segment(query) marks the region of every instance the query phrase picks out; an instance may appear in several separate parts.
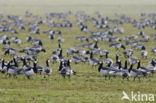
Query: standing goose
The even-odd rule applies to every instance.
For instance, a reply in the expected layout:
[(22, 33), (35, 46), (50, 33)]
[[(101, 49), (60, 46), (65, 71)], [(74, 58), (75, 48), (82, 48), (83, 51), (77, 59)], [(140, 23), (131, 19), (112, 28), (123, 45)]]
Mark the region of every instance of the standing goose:
[(133, 65), (132, 63), (129, 69), (128, 68), (129, 75), (130, 77), (134, 77), (134, 82), (137, 77), (140, 83), (140, 77), (142, 76), (142, 72), (139, 71), (135, 69), (133, 69)]
[(66, 62), (62, 68), (59, 68), (60, 73), (63, 77), (65, 80), (66, 74), (70, 80), (70, 76), (73, 75), (71, 74), (76, 75), (76, 72), (72, 70), (70, 65), (70, 61), (68, 59), (67, 64)]
[(139, 60), (137, 68), (137, 70), (141, 71), (145, 77), (148, 73), (149, 74), (152, 73), (153, 75), (154, 71), (155, 70), (150, 70), (144, 67), (141, 67), (141, 61)]
[(9, 60), (7, 67), (7, 74), (10, 76), (14, 76), (15, 77), (16, 76), (19, 69), (16, 65), (15, 67), (16, 63), (14, 66), (11, 66), (11, 62)]
[(98, 68), (98, 71), (100, 74), (105, 76), (105, 78), (106, 80), (109, 73), (109, 69), (108, 71), (109, 68), (105, 67), (103, 67), (103, 62), (101, 63), (100, 64)]
[(92, 67), (98, 65), (99, 64), (99, 60), (98, 60), (94, 58), (93, 57), (93, 53), (91, 51), (90, 55), (89, 62), (92, 66)]
[(113, 64), (113, 60), (110, 58), (108, 58), (108, 52), (105, 57), (104, 64), (109, 64), (109, 63)]
[(25, 69), (22, 69), (21, 74), (23, 74), (29, 79), (31, 78), (29, 77), (37, 73), (37, 71), (36, 64), (37, 66), (37, 61), (34, 61), (33, 66), (34, 67), (29, 67)]
[(52, 70), (49, 66), (50, 59), (49, 61), (47, 58), (46, 62), (46, 66), (47, 67), (43, 68), (44, 75), (45, 73), (44, 77), (45, 79), (45, 75), (51, 76), (50, 75), (52, 71)]
[(5, 61), (2, 57), (2, 61), (0, 65), (0, 71), (1, 73), (5, 73), (7, 70), (7, 65), (5, 65)]

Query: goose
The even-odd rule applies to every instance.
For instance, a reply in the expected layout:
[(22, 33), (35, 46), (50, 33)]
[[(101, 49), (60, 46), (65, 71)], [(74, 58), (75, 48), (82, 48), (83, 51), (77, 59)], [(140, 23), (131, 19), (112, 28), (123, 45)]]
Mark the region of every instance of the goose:
[(143, 76), (142, 72), (139, 71), (135, 69), (133, 69), (133, 64), (131, 64), (129, 70), (128, 68), (129, 75), (130, 77), (134, 77), (134, 82), (137, 77), (140, 83), (140, 77)]
[(145, 50), (141, 50), (140, 54), (143, 59), (144, 57), (147, 58), (148, 52)]
[(154, 59), (151, 59), (149, 62), (149, 66), (148, 64), (147, 69), (152, 70), (150, 71), (154, 71), (152, 73), (152, 77), (156, 70), (156, 62), (154, 62)]
[(22, 69), (24, 70), (32, 68), (30, 65), (27, 65), (27, 62), (25, 57), (23, 56), (22, 55), (22, 59), (21, 59), (23, 63)]
[(125, 49), (123, 53), (125, 57), (129, 57), (133, 55), (133, 53), (134, 53), (132, 49)]
[(65, 80), (66, 74), (70, 80), (70, 76), (73, 75), (71, 74), (76, 75), (76, 72), (72, 70), (70, 65), (70, 61), (68, 60), (66, 64), (64, 64), (63, 68), (61, 68), (59, 69), (60, 73), (63, 77)]
[(7, 66), (5, 65), (5, 61), (2, 57), (2, 62), (0, 64), (0, 71), (1, 73), (5, 73), (6, 71)]
[(111, 64), (113, 64), (113, 60), (110, 58), (108, 58), (108, 52), (105, 57), (105, 60), (102, 62), (105, 64), (109, 64), (111, 61)]
[(54, 38), (55, 38), (53, 34), (50, 34), (49, 37), (50, 40), (54, 40)]
[(77, 64), (81, 62), (81, 58), (77, 56), (72, 56), (70, 60), (76, 64)]
[(76, 50), (73, 48), (67, 48), (67, 56), (68, 56), (72, 54), (76, 53)]
[(84, 36), (79, 36), (75, 38), (81, 42), (85, 41), (88, 42), (89, 42), (89, 39)]
[(77, 54), (82, 56), (83, 55), (87, 52), (86, 51), (82, 49), (78, 49), (76, 52)]
[(25, 76), (29, 79), (31, 78), (29, 77), (37, 73), (37, 67), (36, 69), (37, 61), (34, 61), (33, 63), (33, 67), (30, 66), (26, 68), (21, 70), (20, 74), (26, 75)]
[(144, 67), (141, 67), (141, 61), (139, 60), (137, 68), (137, 70), (141, 71), (145, 77), (148, 73), (149, 74), (152, 73), (153, 75), (154, 71), (155, 70), (150, 70)]
[(156, 47), (153, 47), (152, 50), (153, 53), (156, 53)]
[[(40, 76), (43, 71), (43, 67), (36, 63), (36, 65), (35, 65), (37, 70), (37, 74), (39, 71)], [(37, 58), (35, 61), (38, 62)]]
[(60, 43), (64, 42), (64, 38), (59, 37), (59, 38), (56, 40)]
[(10, 64), (12, 63), (9, 61), (7, 65), (7, 74), (10, 76), (14, 76), (15, 77), (18, 73), (19, 68), (18, 67), (16, 63), (14, 66)]
[(13, 48), (8, 48), (7, 50), (6, 48), (4, 55), (8, 55), (6, 54), (11, 55), (16, 55), (14, 54), (21, 52)]
[(133, 64), (133, 65), (137, 63), (138, 63), (138, 59), (136, 57), (132, 57), (128, 59), (130, 65)]
[(52, 70), (49, 66), (49, 64), (50, 60), (48, 58), (46, 61), (46, 66), (47, 67), (43, 68), (44, 75), (45, 73), (44, 77), (45, 79), (45, 75), (51, 76), (50, 75), (52, 72)]
[(89, 56), (87, 55), (82, 55), (81, 59), (83, 63), (85, 63), (89, 60)]
[(100, 62), (100, 64), (98, 68), (98, 71), (100, 74), (105, 76), (105, 80), (106, 80), (108, 75), (109, 75), (109, 68), (105, 67), (103, 67), (103, 62)]
[(66, 60), (66, 59), (62, 54), (63, 50), (61, 48), (60, 53), (58, 56), (58, 61), (56, 62), (60, 62), (60, 60)]
[(125, 46), (120, 43), (113, 43), (115, 44), (110, 44), (109, 46), (114, 48), (117, 49), (121, 48), (126, 49)]
[(100, 50), (100, 58), (103, 58), (101, 57), (106, 56), (106, 53), (108, 56), (109, 52), (106, 50)]
[(128, 81), (128, 72), (126, 70), (126, 68), (125, 68), (127, 64), (125, 62), (125, 67), (124, 68), (122, 67), (121, 62), (122, 61), (118, 61), (118, 70), (116, 70), (115, 75), (118, 75), (122, 77), (122, 79), (127, 78)]
[(98, 65), (99, 64), (99, 60), (98, 60), (94, 58), (93, 57), (93, 53), (91, 51), (90, 56), (89, 60), (88, 58), (90, 65), (92, 65), (92, 67)]
[(134, 47), (138, 50), (145, 50), (146, 49), (144, 45), (139, 44)]

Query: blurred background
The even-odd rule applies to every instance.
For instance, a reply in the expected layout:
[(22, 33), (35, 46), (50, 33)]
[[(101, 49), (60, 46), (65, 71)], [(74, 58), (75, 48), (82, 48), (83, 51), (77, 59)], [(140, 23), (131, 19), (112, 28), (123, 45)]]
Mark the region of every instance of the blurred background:
[(27, 10), (37, 14), (44, 14), (48, 12), (57, 12), (72, 11), (76, 12), (74, 11), (84, 10), (89, 13), (96, 12), (94, 11), (99, 11), (99, 12), (112, 15), (112, 14), (116, 12), (120, 13), (137, 14), (142, 12), (147, 13), (151, 13), (156, 11), (156, 0), (0, 0), (0, 11), (5, 14), (5, 13), (20, 14), (26, 11)]

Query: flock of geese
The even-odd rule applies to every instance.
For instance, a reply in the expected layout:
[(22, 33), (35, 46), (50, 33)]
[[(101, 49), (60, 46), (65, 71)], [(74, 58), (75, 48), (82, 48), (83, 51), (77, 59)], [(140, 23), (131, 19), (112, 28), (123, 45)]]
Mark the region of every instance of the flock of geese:
[[(98, 12), (94, 13), (96, 17), (92, 17), (88, 15), (82, 11), (77, 12), (75, 16), (77, 20), (76, 19), (76, 24), (80, 31), (87, 35), (81, 36), (77, 36), (75, 39), (81, 44), (74, 45), (74, 47), (67, 48), (66, 52), (66, 56), (63, 56), (63, 51), (62, 46), (65, 41), (62, 37), (63, 33), (60, 28), (65, 28), (69, 29), (73, 27), (73, 24), (66, 18), (74, 13), (70, 12), (71, 11), (63, 13), (46, 13), (46, 19), (39, 16), (31, 13), (27, 11), (25, 14), (25, 18), (33, 18), (33, 21), (25, 21), (21, 16), (11, 15), (7, 15), (5, 19), (4, 14), (0, 14), (0, 44), (2, 48), (3, 56), (0, 63), (0, 73), (15, 77), (18, 75), (25, 75), (29, 80), (31, 76), (37, 74), (44, 75), (45, 78), (51, 75), (53, 69), (49, 66), (50, 60), (53, 64), (55, 63), (59, 63), (58, 70), (64, 79), (67, 77), (70, 78), (71, 75), (76, 75), (77, 73), (72, 68), (70, 64), (72, 63), (77, 64), (83, 63), (85, 66), (87, 62), (93, 67), (97, 68), (98, 72), (106, 78), (111, 79), (111, 77), (115, 77), (119, 76), (123, 78), (129, 80), (130, 77), (133, 77), (134, 79), (138, 78), (139, 82), (141, 77), (146, 77), (155, 73), (156, 69), (156, 60), (155, 56), (156, 52), (156, 34), (147, 35), (143, 31), (144, 28), (149, 27), (156, 30), (156, 14), (141, 14), (141, 20), (136, 20), (129, 17), (124, 14), (121, 15), (115, 14), (118, 19), (112, 19), (108, 17), (104, 17)], [(37, 56), (42, 52), (45, 53), (48, 51), (44, 47), (45, 44), (41, 40), (30, 35), (48, 35), (49, 40), (55, 40), (57, 36), (58, 48), (52, 51), (52, 57), (45, 61), (45, 67), (39, 65)], [(113, 35), (115, 34), (120, 35), (124, 35), (124, 28), (118, 27), (116, 26), (121, 25), (121, 26), (125, 23), (131, 24), (133, 27), (138, 29), (139, 31), (138, 33), (123, 37), (123, 38)], [(148, 54), (152, 53), (153, 57), (149, 61), (149, 65), (145, 67), (141, 66), (141, 61), (132, 55), (136, 52), (140, 52), (141, 59), (148, 59)], [(120, 52), (116, 54), (115, 61), (111, 58), (109, 58), (109, 54), (112, 52), (105, 49), (100, 49), (99, 43), (103, 43), (110, 48)], [(32, 47), (27, 47), (19, 50), (11, 46), (13, 43), (19, 47), (25, 42), (31, 43)], [(26, 32), (28, 31), (31, 34), (24, 39), (26, 40), (24, 41), (17, 37), (20, 35), (20, 30)], [(91, 22), (94, 26), (97, 31), (91, 31), (85, 22)], [(40, 25), (48, 25), (49, 29), (42, 32), (40, 29)], [(13, 58), (10, 60), (6, 60), (5, 57), (7, 54)], [(122, 54), (125, 59), (124, 63), (121, 62), (120, 57)], [(61, 23), (57, 23), (52, 19), (57, 18), (61, 21)], [(154, 43), (150, 47), (144, 46), (150, 42)], [(52, 30), (52, 28), (56, 28), (60, 30)], [(13, 34), (18, 36), (10, 36), (9, 34)], [(9, 33), (7, 35), (3, 35), (2, 33)], [(138, 65), (135, 69), (133, 65)], [(109, 25), (111, 22), (114, 26)], [(17, 55), (21, 53), (23, 55)], [(147, 52), (150, 50), (152, 52)], [(22, 62), (22, 66), (20, 65)], [(121, 65), (124, 64), (124, 66)]]

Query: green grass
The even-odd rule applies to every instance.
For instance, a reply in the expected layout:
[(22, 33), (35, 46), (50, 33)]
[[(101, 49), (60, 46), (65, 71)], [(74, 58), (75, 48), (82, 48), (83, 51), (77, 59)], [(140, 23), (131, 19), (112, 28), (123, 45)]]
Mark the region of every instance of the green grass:
[[(3, 74), (0, 74), (0, 103), (129, 103), (129, 101), (122, 101), (121, 99), (123, 90), (129, 93), (132, 91), (136, 92), (139, 91), (142, 93), (152, 93), (156, 95), (156, 74), (152, 77), (144, 78), (140, 84), (138, 81), (133, 82), (133, 80), (128, 81), (126, 80), (122, 80), (119, 76), (115, 79), (111, 80), (105, 80), (103, 76), (98, 73), (97, 68), (92, 68), (88, 63), (84, 64), (78, 64), (76, 65), (72, 63), (71, 65), (73, 69), (77, 72), (77, 76), (72, 76), (70, 81), (69, 79), (64, 80), (59, 74), (58, 69), (58, 64), (50, 64), (53, 70), (53, 71), (50, 77), (45, 79), (41, 75), (34, 76), (29, 80), (22, 76), (17, 76), (17, 78), (12, 78), (8, 77)], [(150, 13), (155, 12), (156, 8), (154, 4), (156, 0), (141, 0), (143, 1), (135, 0), (130, 1), (126, 0), (118, 0), (118, 3), (114, 0), (108, 0), (110, 1), (102, 0), (97, 1), (95, 0), (88, 1), (78, 0), (67, 0), (63, 1), (57, 0), (47, 0), (44, 2), (40, 0), (8, 0), (7, 2), (4, 0), (0, 0), (0, 11), (6, 14), (13, 14), (24, 15), (25, 10), (29, 10), (36, 15), (40, 15), (45, 18), (45, 13), (50, 12), (59, 12), (72, 10), (74, 13), (79, 10), (84, 10), (91, 16), (96, 16), (92, 13), (97, 10), (101, 12), (103, 16), (109, 16), (112, 18), (117, 18), (113, 16), (115, 12), (120, 13), (124, 13), (128, 14), (131, 18), (139, 19), (138, 15), (143, 12)], [(40, 35), (32, 35), (25, 31), (18, 30), (19, 34), (15, 34), (1, 33), (0, 34), (5, 34), (9, 36), (17, 36), (23, 41), (21, 46), (19, 47), (13, 44), (11, 46), (18, 49), (22, 49), (28, 46), (31, 46), (31, 44), (26, 42), (25, 38), (30, 35), (35, 38), (42, 39), (44, 47), (48, 52), (44, 53), (38, 54), (39, 64), (45, 67), (45, 61), (48, 57), (50, 59), (52, 55), (51, 51), (58, 47), (57, 40), (58, 35), (54, 41), (50, 41), (47, 35), (41, 33)], [(90, 36), (90, 34), (86, 34), (79, 31), (79, 28), (75, 25), (76, 20), (75, 16), (71, 14), (67, 19), (73, 23), (73, 28), (52, 28), (52, 30), (59, 30), (63, 31), (61, 36), (66, 40), (63, 44), (63, 53), (66, 57), (66, 49), (69, 47), (73, 47), (77, 44), (84, 44), (79, 42), (75, 38), (76, 36), (83, 35)], [(118, 25), (118, 27), (123, 27), (125, 30), (124, 34), (120, 34), (116, 33), (115, 36), (119, 36), (121, 38), (127, 35), (136, 34), (139, 30), (135, 28), (131, 25), (126, 23), (123, 25)], [(142, 60), (142, 65), (147, 66), (149, 58), (156, 57), (156, 55), (151, 53), (151, 49), (156, 43), (152, 38), (149, 42), (145, 44), (149, 53), (149, 55), (147, 59)], [(115, 59), (116, 52), (122, 52), (123, 50), (116, 51), (116, 50), (108, 47), (109, 43), (99, 42), (99, 47), (102, 49), (107, 49), (110, 53), (109, 57)], [(146, 34), (150, 35), (155, 34), (154, 30), (148, 27), (143, 30)], [(89, 30), (96, 30), (90, 22), (84, 22), (89, 26)], [(40, 27), (41, 31), (49, 29), (47, 25), (41, 25)], [(139, 51), (135, 51), (134, 55), (140, 59), (141, 59)], [(0, 57), (4, 57), (2, 51), (0, 51)], [(120, 58), (122, 62), (126, 59), (122, 56)], [(5, 59), (10, 59), (10, 56), (6, 56)], [(25, 20), (27, 18), (22, 18)], [(1, 45), (0, 49), (3, 47)], [(29, 19), (30, 22), (32, 19)], [(28, 26), (26, 29), (28, 30)]]

